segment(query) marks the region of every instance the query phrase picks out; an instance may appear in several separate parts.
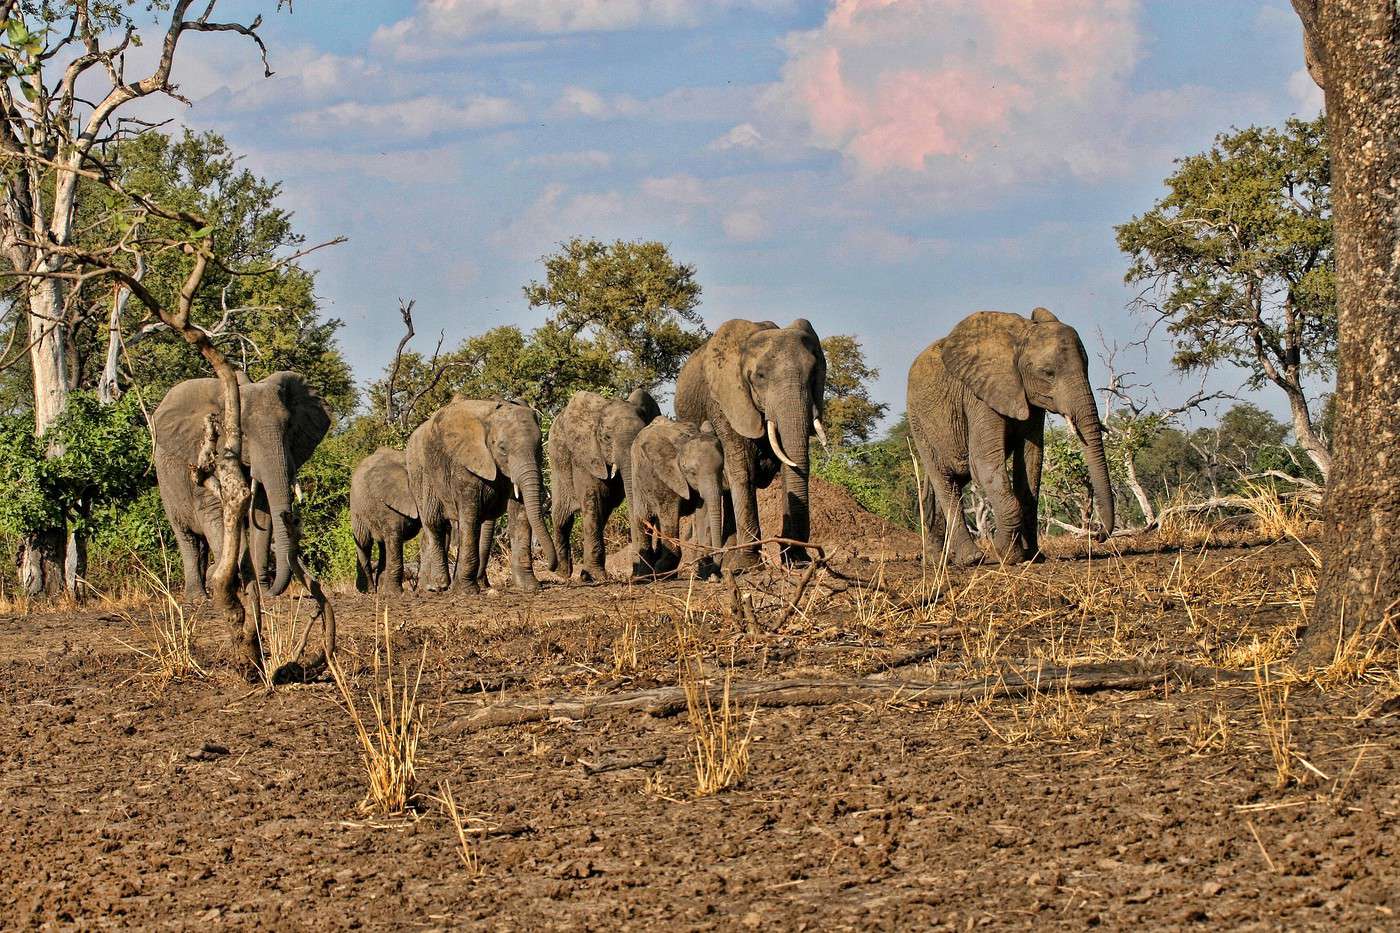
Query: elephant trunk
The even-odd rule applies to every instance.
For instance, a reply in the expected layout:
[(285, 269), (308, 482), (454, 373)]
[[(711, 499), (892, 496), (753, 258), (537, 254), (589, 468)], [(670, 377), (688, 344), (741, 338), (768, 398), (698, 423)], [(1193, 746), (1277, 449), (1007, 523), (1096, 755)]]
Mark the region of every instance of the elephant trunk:
[(294, 535), (290, 520), (292, 504), (290, 472), (285, 451), (278, 442), (275, 452), (269, 458), (268, 468), (262, 479), (271, 517), (272, 533), (272, 550), (276, 565), (276, 573), (268, 592), (272, 596), (281, 595), (287, 588), (291, 580), (294, 548)]
[(1086, 380), (1083, 386), (1079, 387), (1074, 398), (1066, 407), (1066, 415), (1084, 447), (1095, 504), (1102, 528), (1095, 536), (1103, 541), (1113, 530), (1115, 522), (1115, 510), (1112, 490), (1103, 442), (1102, 427), (1092, 392)]
[[(721, 476), (717, 475), (705, 480), (701, 493), (704, 499), (708, 528), (709, 540), (699, 542), (718, 551), (723, 545), (723, 513), (724, 507)], [(696, 537), (698, 541), (701, 536), (700, 530), (696, 528)]]
[(552, 537), (548, 531), (543, 517), (542, 504), (542, 483), (540, 470), (537, 464), (538, 458), (516, 457), (512, 464), (513, 479), (520, 492), (526, 514), (533, 536), (540, 546), (543, 552), (547, 568), (553, 571), (558, 565), (557, 554)]
[(771, 424), (776, 427), (777, 440), (781, 442), (784, 456), (783, 476), (785, 497), (782, 536), (803, 542), (809, 537), (809, 436), (812, 429), (812, 405), (807, 393), (803, 390), (784, 400)]

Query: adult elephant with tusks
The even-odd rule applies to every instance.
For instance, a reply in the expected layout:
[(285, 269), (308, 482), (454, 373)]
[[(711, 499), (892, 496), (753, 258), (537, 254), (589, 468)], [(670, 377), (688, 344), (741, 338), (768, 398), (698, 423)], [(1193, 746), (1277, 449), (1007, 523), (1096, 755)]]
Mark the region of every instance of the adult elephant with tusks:
[(541, 430), (535, 412), (522, 404), (506, 401), (457, 399), (437, 411), (410, 435), (405, 452), (410, 489), (418, 506), (423, 535), (420, 560), (420, 587), (431, 590), (447, 589), (447, 532), (453, 525), (457, 544), (456, 571), (450, 584), (455, 591), (474, 592), (487, 583), (486, 568), (497, 520), (508, 512), (511, 542), (511, 569), (516, 585), (528, 593), (540, 589), (532, 568), (531, 536), (542, 548), (548, 569), (556, 568), (556, 553), (543, 519)]
[(1102, 542), (1115, 526), (1114, 502), (1103, 445), (1103, 430), (1088, 375), (1088, 358), (1077, 332), (1045, 308), (1036, 307), (1029, 319), (1017, 314), (983, 311), (968, 316), (945, 337), (926, 348), (911, 366), (908, 385), (908, 419), (923, 473), (925, 512), (931, 522), (928, 559), (940, 561), (945, 545), (950, 562), (971, 565), (982, 558), (962, 516), (961, 495), (968, 480), (975, 479), (987, 498), (997, 522), (993, 549), (1000, 560), (1017, 563), (1038, 554), (1037, 518), (1046, 410), (1063, 415), (1084, 447), (1098, 519), (1094, 536)]
[[(255, 383), (240, 375), (240, 398), (243, 435), (242, 458), (249, 471), (254, 494), (250, 510), (248, 551), (254, 575), (269, 583), (268, 595), (281, 595), (291, 580), (297, 545), (297, 529), (292, 514), (293, 486), (298, 469), (308, 460), (330, 427), (331, 417), (326, 404), (298, 373), (284, 370)], [(222, 508), (210, 476), (201, 472), (200, 462), (212, 423), (216, 436), (223, 409), (222, 389), (217, 378), (202, 378), (183, 381), (170, 389), (152, 416), (156, 470), (161, 500), (176, 537), (183, 564), (187, 599), (204, 596), (206, 567), (217, 560), (223, 544)]]
[[(827, 367), (819, 339), (810, 322), (800, 319), (781, 329), (775, 323), (732, 320), (723, 324), (687, 361), (678, 378), (676, 400), (677, 420), (712, 424), (723, 448), (732, 507), (725, 512), (726, 542), (736, 546), (723, 554), (723, 568), (740, 571), (760, 562), (757, 543), (760, 539), (756, 489), (768, 487), (781, 468), (785, 492), (782, 537), (798, 541), (809, 539), (809, 437), (814, 433), (826, 444), (821, 420)], [(785, 563), (800, 564), (809, 560), (803, 547), (785, 544), (780, 551)]]

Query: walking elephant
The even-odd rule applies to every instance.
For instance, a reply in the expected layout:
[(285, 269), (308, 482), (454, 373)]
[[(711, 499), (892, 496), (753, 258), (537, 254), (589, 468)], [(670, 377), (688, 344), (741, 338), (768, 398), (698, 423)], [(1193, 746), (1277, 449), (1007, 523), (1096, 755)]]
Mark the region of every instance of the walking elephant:
[[(708, 422), (700, 426), (659, 417), (637, 434), (631, 449), (632, 476), (629, 509), (634, 557), (633, 577), (654, 577), (674, 573), (680, 562), (679, 525), (681, 517), (694, 515), (694, 539), (700, 547), (717, 549), (723, 546), (724, 493), (726, 487), (722, 446)], [(715, 571), (712, 557), (702, 558), (698, 570), (703, 578)], [(658, 534), (647, 535), (643, 522), (654, 522)]]
[[(710, 421), (721, 443), (733, 507), (725, 516), (726, 537), (732, 528), (739, 548), (725, 552), (724, 567), (739, 570), (758, 564), (760, 532), (755, 489), (769, 486), (781, 466), (785, 492), (782, 537), (804, 542), (809, 535), (809, 436), (814, 432), (825, 443), (821, 420), (827, 366), (819, 339), (808, 320), (799, 319), (783, 329), (771, 322), (727, 321), (688, 359), (678, 378), (676, 402), (677, 420), (699, 424)], [(787, 563), (806, 563), (807, 555), (801, 547), (784, 545), (781, 554)]]
[(907, 400), (910, 429), (924, 473), (924, 508), (931, 521), (930, 547), (947, 548), (950, 561), (965, 565), (982, 559), (963, 517), (960, 498), (967, 481), (975, 479), (987, 498), (996, 519), (994, 551), (1002, 561), (1019, 562), (1038, 554), (1037, 519), (1045, 411), (1063, 414), (1084, 447), (1099, 521), (1095, 535), (1102, 541), (1114, 526), (1114, 504), (1105, 457), (1101, 423), (1089, 380), (1087, 355), (1075, 329), (1060, 322), (1049, 310), (1037, 307), (1029, 319), (1016, 314), (986, 311), (972, 314), (918, 356), (910, 369)]
[[(417, 505), (410, 490), (404, 451), (381, 447), (360, 462), (352, 475), (349, 494), (351, 527), (356, 549), (356, 587), (361, 592), (380, 591), (383, 587), (392, 592), (401, 592), (403, 580), (403, 544), (418, 534), (420, 527)], [(376, 544), (379, 558), (373, 559)]]
[[(254, 383), (241, 378), (242, 455), (253, 485), (248, 547), (253, 573), (264, 582), (275, 567), (268, 594), (280, 595), (290, 582), (297, 544), (297, 530), (292, 515), (292, 488), (298, 470), (310, 457), (330, 427), (331, 417), (326, 404), (298, 373), (283, 370)], [(154, 456), (161, 500), (176, 537), (184, 572), (186, 598), (193, 600), (205, 595), (205, 573), (210, 563), (216, 562), (222, 547), (223, 528), (220, 501), (211, 479), (196, 472), (211, 416), (220, 420), (223, 408), (222, 391), (217, 378), (190, 379), (171, 388), (153, 414)]]
[(550, 426), (548, 446), (551, 480), (551, 510), (560, 575), (570, 580), (573, 568), (570, 538), (575, 517), (581, 513), (583, 564), (580, 575), (584, 581), (607, 580), (603, 530), (614, 509), (625, 499), (631, 501), (632, 445), (638, 433), (659, 415), (659, 408), (650, 394), (640, 388), (625, 400), (609, 399), (591, 391), (576, 392)]
[(437, 411), (409, 437), (405, 452), (410, 491), (418, 505), (423, 534), (420, 562), (420, 587), (430, 590), (447, 589), (447, 534), (451, 525), (457, 541), (456, 569), (450, 585), (457, 591), (475, 592), (486, 583), (486, 566), (497, 520), (508, 512), (511, 541), (511, 570), (517, 586), (529, 593), (540, 589), (532, 568), (531, 538), (540, 544), (549, 570), (557, 567), (555, 549), (544, 522), (542, 508), (541, 432), (535, 413), (525, 405), (499, 400), (471, 400), (457, 399)]

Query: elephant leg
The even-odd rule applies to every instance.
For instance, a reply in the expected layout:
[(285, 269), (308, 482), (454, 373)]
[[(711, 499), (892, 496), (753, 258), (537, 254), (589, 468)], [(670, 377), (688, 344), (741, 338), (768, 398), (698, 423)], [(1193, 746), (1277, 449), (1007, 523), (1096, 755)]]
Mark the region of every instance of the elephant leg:
[[(389, 533), (381, 543), (382, 552), (380, 575), (377, 585), (377, 590), (386, 588), (391, 592), (397, 594), (402, 592), (404, 571), (403, 555), (404, 539), (402, 532), (396, 529)], [(387, 578), (383, 575), (387, 572)]]
[(383, 580), (383, 576), (387, 560), (387, 538), (379, 538), (377, 541), (377, 558), (374, 569), (373, 580), (375, 591), (379, 591)]
[(655, 551), (654, 562), (655, 570), (658, 575), (672, 575), (680, 565), (681, 554), (679, 545), (680, 531), (679, 501), (671, 501), (661, 507), (657, 519), (660, 542)]
[(488, 569), (495, 540), (496, 518), (485, 518), (482, 522), (478, 542), (478, 558), (479, 568), (477, 580), (482, 589), (489, 588)]
[(936, 536), (929, 535), (930, 557), (931, 562), (942, 562), (945, 549), (950, 563), (959, 566), (967, 566), (981, 562), (983, 555), (967, 526), (962, 509), (962, 496), (966, 480), (941, 469), (929, 475), (927, 480), (932, 490), (934, 523), (941, 533)]
[(372, 557), (374, 541), (371, 536), (362, 533), (354, 535), (354, 542), (356, 558), (356, 578), (355, 585), (358, 592), (365, 593), (370, 592), (375, 585), (372, 569)]
[(184, 594), (187, 601), (194, 602), (206, 596), (201, 548), (201, 543), (197, 534), (192, 529), (177, 527), (175, 531), (176, 541), (181, 557), (184, 580)]
[(1043, 457), (1043, 414), (1038, 419), (1033, 415), (1029, 424), (1021, 431), (1012, 448), (1012, 484), (1021, 507), (1022, 517), (1021, 533), (1028, 555), (1033, 558), (1039, 554), (1038, 535), (1038, 503)]
[(604, 532), (604, 520), (601, 515), (604, 505), (600, 488), (596, 484), (585, 493), (582, 511), (582, 526), (581, 533), (583, 552), (583, 561), (582, 578), (589, 582), (601, 582), (607, 580), (605, 561)]
[(480, 568), (479, 551), (475, 543), (478, 542), (481, 529), (480, 516), (480, 503), (474, 495), (470, 500), (459, 506), (454, 528), (457, 539), (457, 555), (455, 575), (451, 587), (453, 591), (468, 593), (479, 592), (478, 577)]
[(759, 565), (762, 561), (758, 544), (760, 532), (756, 495), (753, 483), (753, 452), (745, 445), (725, 445), (725, 470), (729, 480), (735, 527), (735, 549), (726, 552), (723, 559), (723, 569), (739, 572)]
[(1008, 430), (999, 415), (987, 414), (983, 417), (971, 419), (969, 434), (969, 459), (974, 478), (983, 491), (994, 514), (997, 526), (994, 537), (994, 550), (1000, 560), (1007, 563), (1018, 563), (1027, 557), (1023, 535), (1021, 503), (1013, 487), (1007, 467), (1007, 450)]
[(562, 493), (553, 500), (551, 510), (554, 529), (553, 533), (558, 564), (555, 572), (566, 581), (572, 579), (573, 573), (572, 546), (572, 534), (576, 511), (571, 503), (567, 502), (565, 497)]
[(508, 505), (508, 524), (511, 541), (511, 551), (510, 560), (513, 579), (517, 587), (524, 592), (529, 593), (539, 592), (540, 586), (534, 574), (532, 564), (531, 529), (523, 507), (518, 501), (512, 498)]

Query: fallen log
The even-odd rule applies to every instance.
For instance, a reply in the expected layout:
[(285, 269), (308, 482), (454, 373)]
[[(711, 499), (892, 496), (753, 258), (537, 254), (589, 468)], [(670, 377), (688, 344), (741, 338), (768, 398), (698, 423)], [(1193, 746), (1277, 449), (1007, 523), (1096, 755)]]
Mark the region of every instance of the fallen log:
[[(1150, 662), (1132, 660), (1068, 667), (1034, 662), (1021, 669), (1009, 667), (994, 675), (954, 682), (866, 678), (851, 680), (808, 678), (731, 682), (728, 686), (729, 702), (744, 706), (774, 707), (819, 705), (855, 701), (876, 701), (932, 704), (1069, 690), (1076, 692), (1146, 689), (1170, 684), (1195, 685), (1249, 680), (1252, 672), (1223, 670), (1176, 661)], [(469, 733), (497, 727), (557, 719), (578, 720), (636, 713), (668, 717), (686, 711), (686, 694), (682, 685), (621, 693), (579, 697), (553, 697), (513, 700), (486, 705), (435, 728), (437, 734), (460, 732)], [(704, 683), (712, 702), (719, 702), (726, 688), (722, 680), (711, 678)]]

